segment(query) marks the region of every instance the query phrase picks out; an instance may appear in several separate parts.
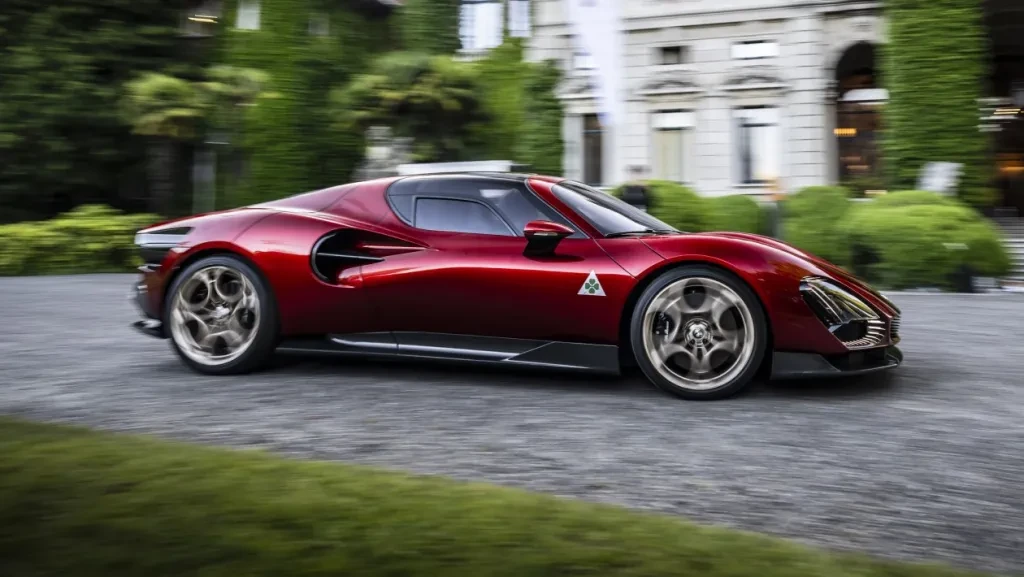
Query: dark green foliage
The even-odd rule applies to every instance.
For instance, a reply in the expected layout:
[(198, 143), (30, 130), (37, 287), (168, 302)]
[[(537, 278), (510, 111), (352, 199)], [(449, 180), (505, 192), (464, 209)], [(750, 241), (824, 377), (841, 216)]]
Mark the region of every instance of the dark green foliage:
[(510, 38), (500, 46), (490, 51), (487, 56), (476, 63), (482, 104), (490, 120), (486, 125), (481, 126), (474, 138), (473, 148), (490, 158), (521, 161), (517, 158), (519, 139), (526, 136), (525, 126), (527, 93), (525, 82), (531, 71), (531, 65), (523, 61), (523, 49), (521, 40)]
[(175, 67), (187, 72), (190, 62), (183, 59), (175, 29), (179, 15), (174, 4), (160, 0), (111, 0), (103, 2), (48, 2), (20, 0), (0, 1), (0, 205), (0, 222), (47, 217), (78, 205), (100, 200), (135, 210), (146, 207), (145, 155), (141, 137), (133, 137), (117, 106), (125, 82), (143, 72)]
[(537, 576), (666, 577), (966, 577), (969, 573), (939, 566), (905, 564), (848, 554), (830, 554), (778, 539), (719, 528), (701, 527), (673, 518), (491, 486), (389, 472), (349, 465), (279, 459), (266, 454), (195, 447), (130, 436), (92, 433), (76, 428), (1, 420), (0, 425), (0, 566), (8, 577), (176, 577), (195, 574), (207, 577), (274, 576), (533, 577)]
[(561, 131), (563, 106), (554, 94), (561, 75), (557, 67), (548, 62), (534, 63), (524, 61), (522, 42), (519, 38), (507, 38), (503, 44), (476, 63), (481, 99), (489, 121), (475, 132), (469, 145), (477, 158), (512, 160), (525, 165), (533, 172), (552, 175), (562, 175), (563, 140)]
[(891, 99), (885, 109), (885, 134), (884, 147), (891, 188), (898, 190), (914, 188), (922, 165), (931, 160), (964, 163), (965, 169), (960, 190), (960, 197), (974, 205), (990, 204), (995, 197), (989, 183), (994, 175), (987, 136), (979, 131), (979, 112), (978, 99), (982, 97), (986, 79), (986, 39), (982, 19), (982, 4), (976, 0), (889, 0), (886, 4), (890, 41), (883, 49), (884, 72)]
[(561, 77), (560, 71), (552, 62), (532, 63), (526, 74), (524, 87), (525, 91), (523, 121), (515, 160), (528, 165), (533, 172), (556, 176), (563, 175), (563, 158), (564, 144), (562, 132), (563, 106), (555, 92)]
[(20, 275), (110, 272), (127, 272), (139, 264), (133, 241), (135, 233), (140, 229), (160, 221), (160, 216), (143, 214), (126, 215), (108, 207), (95, 205), (83, 205), (70, 212), (49, 220), (34, 222), (24, 222), (0, 226), (0, 276)]
[[(270, 76), (268, 89), (275, 94), (275, 98), (249, 110), (241, 137), (233, 143), (244, 150), (245, 164), (238, 179), (222, 174), (233, 172), (230, 166), (221, 166), (221, 188), (227, 188), (227, 197), (221, 199), (220, 207), (238, 206), (343, 183), (348, 180), (363, 154), (363, 135), (357, 132), (335, 132), (331, 127), (328, 101), (332, 87), (346, 82), (353, 74), (363, 71), (374, 54), (393, 47), (387, 20), (360, 12), (351, 4), (314, 0), (262, 0), (260, 30), (239, 30), (234, 27), (235, 2), (226, 2), (224, 27), (220, 31), (222, 48), (220, 58), (226, 64), (263, 70)], [(319, 12), (329, 16), (329, 35), (311, 36), (309, 29), (310, 17)]]
[(963, 265), (984, 276), (998, 277), (1006, 274), (1010, 267), (1009, 255), (996, 228), (968, 205), (929, 192), (907, 191), (884, 196), (875, 201), (854, 206), (842, 228), (842, 234), (848, 241), (852, 254), (870, 257), (858, 273), (881, 286), (899, 289), (932, 286), (948, 288), (953, 285), (952, 276)]
[(786, 241), (803, 250), (841, 266), (849, 265), (850, 258), (849, 244), (841, 225), (851, 207), (848, 190), (840, 187), (817, 186), (802, 189), (788, 196), (782, 204), (783, 232)]
[(452, 55), (462, 47), (459, 33), (461, 0), (406, 0), (400, 9), (399, 16), (402, 35), (402, 48), (407, 51), (443, 55)]
[[(689, 188), (675, 182), (659, 180), (644, 181), (647, 187), (648, 201), (647, 211), (656, 218), (684, 232), (700, 232), (709, 230), (712, 223), (711, 207), (709, 201)], [(621, 197), (625, 185), (621, 185), (612, 190), (613, 195)]]
[(844, 189), (829, 187), (810, 187), (787, 198), (783, 205), (784, 237), (790, 244), (844, 267), (885, 288), (951, 287), (951, 275), (966, 264), (979, 274), (996, 277), (1007, 274), (1010, 264), (1008, 254), (996, 229), (974, 209), (957, 200), (924, 191), (904, 191), (888, 194), (866, 202), (850, 202)]
[(755, 200), (749, 196), (740, 194), (709, 198), (710, 210), (710, 230), (754, 233), (759, 234), (764, 231), (766, 225), (761, 205)]
[(412, 137), (414, 144), (414, 161), (424, 162), (474, 160), (477, 152), (467, 146), (479, 132), (481, 125), (489, 119), (481, 104), (478, 70), (473, 64), (456, 61), (449, 57), (407, 52), (396, 52), (380, 57), (369, 73), (356, 76), (350, 84), (334, 93), (333, 102), (336, 112), (335, 129), (339, 132), (359, 132), (378, 124), (391, 126), (397, 136)]

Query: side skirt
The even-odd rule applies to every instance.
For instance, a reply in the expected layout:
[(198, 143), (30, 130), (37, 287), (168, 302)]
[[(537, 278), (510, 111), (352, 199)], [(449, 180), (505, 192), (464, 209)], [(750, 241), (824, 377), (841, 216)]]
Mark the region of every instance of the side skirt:
[(439, 361), (449, 361), (566, 370), (618, 375), (620, 371), (618, 346), (563, 342), (418, 332), (381, 332), (325, 336), (320, 338), (287, 339), (278, 346), (277, 351), (288, 354), (314, 354), (376, 358), (413, 359)]

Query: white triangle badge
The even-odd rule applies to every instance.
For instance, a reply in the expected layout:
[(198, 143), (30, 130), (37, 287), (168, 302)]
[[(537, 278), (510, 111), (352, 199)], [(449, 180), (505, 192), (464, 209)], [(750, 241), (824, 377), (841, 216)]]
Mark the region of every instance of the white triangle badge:
[(606, 296), (595, 272), (592, 270), (589, 274), (578, 293), (579, 295), (594, 296)]

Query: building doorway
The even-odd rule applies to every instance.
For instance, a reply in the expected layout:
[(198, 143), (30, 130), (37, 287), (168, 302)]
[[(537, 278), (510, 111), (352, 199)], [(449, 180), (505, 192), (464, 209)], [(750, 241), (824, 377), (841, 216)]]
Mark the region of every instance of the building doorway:
[(880, 146), (882, 113), (889, 94), (883, 89), (876, 64), (876, 48), (872, 43), (860, 42), (848, 48), (838, 61), (835, 71), (836, 93), (836, 127), (834, 133), (838, 155), (839, 182), (857, 194), (862, 194), (868, 190), (885, 189), (885, 183)]
[(987, 117), (986, 129), (993, 133), (992, 145), (994, 149), (996, 165), (997, 211), (1013, 217), (1024, 217), (1024, 111), (1024, 23), (1024, 7), (1019, 0), (985, 0), (984, 6), (991, 50), (990, 75), (987, 90), (988, 96), (986, 109)]

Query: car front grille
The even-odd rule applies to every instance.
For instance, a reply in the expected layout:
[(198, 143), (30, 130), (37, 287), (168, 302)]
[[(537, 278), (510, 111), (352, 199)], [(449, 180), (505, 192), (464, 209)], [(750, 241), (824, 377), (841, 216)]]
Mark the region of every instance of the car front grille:
[(853, 349), (860, 349), (873, 347), (883, 343), (886, 335), (885, 328), (885, 323), (880, 319), (873, 319), (868, 321), (866, 331), (863, 337), (845, 343), (848, 348)]
[(898, 313), (897, 315), (893, 317), (890, 327), (890, 334), (892, 339), (898, 339), (900, 334), (901, 317)]

